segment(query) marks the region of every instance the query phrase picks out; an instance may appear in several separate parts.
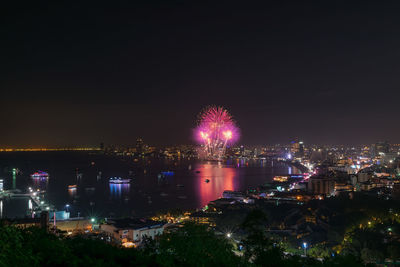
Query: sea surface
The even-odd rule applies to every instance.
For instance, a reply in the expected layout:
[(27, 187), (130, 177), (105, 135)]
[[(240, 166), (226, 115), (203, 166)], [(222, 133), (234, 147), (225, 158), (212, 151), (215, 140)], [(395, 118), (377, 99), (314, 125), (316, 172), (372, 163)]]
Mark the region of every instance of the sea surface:
[[(194, 209), (203, 207), (210, 201), (221, 197), (224, 190), (245, 190), (256, 187), (272, 180), (275, 175), (291, 174), (300, 173), (298, 169), (276, 161), (260, 160), (229, 160), (225, 162), (211, 162), (196, 160), (173, 160), (150, 158), (142, 158), (135, 160), (130, 157), (120, 157), (84, 152), (5, 152), (0, 154), (0, 179), (4, 179), (4, 189), (19, 189), (25, 192), (30, 188), (46, 190), (45, 201), (53, 205), (57, 210), (68, 210), (72, 216), (118, 217), (125, 216), (147, 216), (174, 209)], [(0, 217), (6, 217), (10, 218), (26, 216), (30, 202), (27, 198), (0, 200)], [(39, 170), (46, 171), (50, 176), (47, 181), (39, 181), (32, 179), (29, 175)], [(132, 179), (131, 183), (122, 185), (109, 184), (108, 179), (116, 176)], [(160, 179), (159, 174), (163, 171), (174, 171), (173, 175)], [(68, 185), (78, 185), (76, 190), (68, 189)], [(12, 168), (18, 169), (20, 173), (13, 175)]]

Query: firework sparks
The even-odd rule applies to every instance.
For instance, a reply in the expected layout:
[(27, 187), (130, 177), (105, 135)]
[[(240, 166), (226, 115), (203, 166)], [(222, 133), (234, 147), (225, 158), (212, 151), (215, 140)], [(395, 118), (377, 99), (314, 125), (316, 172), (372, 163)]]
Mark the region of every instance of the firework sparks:
[(205, 109), (202, 113), (200, 113), (198, 126), (195, 132), (195, 137), (198, 142), (203, 145), (208, 158), (220, 160), (224, 155), (226, 150), (226, 147), (236, 142), (239, 138), (239, 130), (228, 111), (222, 107), (210, 107)]

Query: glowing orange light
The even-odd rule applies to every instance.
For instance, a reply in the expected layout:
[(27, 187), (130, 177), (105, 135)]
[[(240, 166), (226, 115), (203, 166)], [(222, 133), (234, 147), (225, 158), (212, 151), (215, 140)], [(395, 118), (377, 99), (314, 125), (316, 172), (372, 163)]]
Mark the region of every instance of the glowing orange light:
[(232, 137), (232, 131), (228, 131), (230, 130), (223, 132), (223, 134), (225, 138), (225, 139), (230, 140)]
[(208, 134), (203, 132), (202, 130), (200, 133), (200, 134), (203, 140), (204, 138), (204, 140), (208, 139)]

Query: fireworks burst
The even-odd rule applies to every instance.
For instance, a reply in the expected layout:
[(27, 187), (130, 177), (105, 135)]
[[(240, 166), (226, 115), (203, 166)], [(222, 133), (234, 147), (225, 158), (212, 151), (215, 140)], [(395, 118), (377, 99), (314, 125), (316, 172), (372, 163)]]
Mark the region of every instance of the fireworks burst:
[(239, 138), (239, 130), (228, 111), (222, 107), (217, 107), (213, 106), (207, 108), (200, 113), (198, 126), (195, 131), (195, 137), (198, 142), (204, 146), (206, 154), (209, 159), (216, 159), (220, 160), (224, 156), (226, 149), (227, 145), (235, 143)]

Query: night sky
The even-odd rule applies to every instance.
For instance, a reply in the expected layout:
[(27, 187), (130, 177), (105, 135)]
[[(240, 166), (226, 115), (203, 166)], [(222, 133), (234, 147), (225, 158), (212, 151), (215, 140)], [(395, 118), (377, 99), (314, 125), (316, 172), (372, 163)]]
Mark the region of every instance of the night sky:
[(41, 1), (32, 1), (26, 5), (2, 7), (0, 13), (0, 147), (48, 146), (106, 144), (134, 144), (137, 137), (141, 135), (146, 143), (158, 145), (192, 143), (191, 130), (195, 125), (197, 115), (203, 107), (212, 104), (225, 106), (233, 114), (242, 132), (241, 143), (252, 145), (257, 144), (287, 143), (296, 136), (308, 143), (350, 144), (371, 143), (381, 140), (400, 142), (399, 104), (400, 92), (400, 3), (387, 1), (361, 2), (351, 1), (297, 1), (293, 2), (277, 1), (273, 4), (254, 5), (253, 1), (205, 3), (163, 1), (159, 3), (148, 1), (118, 3), (114, 1), (74, 5), (72, 1), (62, 6), (54, 1), (44, 5)]

